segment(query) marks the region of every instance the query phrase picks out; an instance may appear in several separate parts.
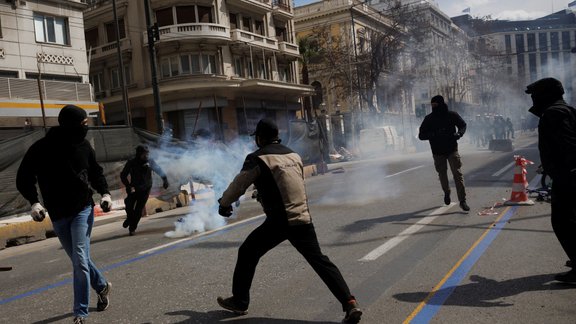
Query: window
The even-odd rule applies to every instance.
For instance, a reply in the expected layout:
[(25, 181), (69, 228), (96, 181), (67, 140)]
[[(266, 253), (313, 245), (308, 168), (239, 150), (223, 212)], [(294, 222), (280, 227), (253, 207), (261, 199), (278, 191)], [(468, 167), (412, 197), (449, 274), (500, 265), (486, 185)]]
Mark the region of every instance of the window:
[(548, 50), (548, 42), (547, 33), (540, 33), (538, 34), (539, 40), (539, 50), (542, 52), (544, 52)]
[(68, 22), (67, 18), (50, 16), (46, 16), (41, 14), (35, 13), (34, 16), (34, 24), (36, 41), (46, 43), (52, 43), (64, 45), (70, 45), (69, 41)]
[(548, 54), (546, 53), (542, 53), (540, 54), (540, 58), (541, 74), (544, 75), (548, 75)]
[[(78, 76), (79, 77), (72, 76), (49, 74), (42, 73), (41, 78), (44, 81), (51, 81), (72, 82), (81, 83), (82, 81), (82, 77)], [(40, 74), (31, 72), (25, 72), (25, 77), (26, 79), (30, 79), (37, 80)]]
[(506, 53), (510, 54), (512, 52), (511, 47), (511, 36), (509, 35), (505, 35), (505, 41)]
[(518, 55), (517, 60), (518, 76), (519, 74), (520, 79), (524, 79), (525, 77), (525, 59), (524, 55)]
[(536, 37), (534, 33), (529, 33), (528, 35), (527, 33), (527, 37), (528, 51), (531, 52), (535, 52), (536, 50)]
[(232, 13), (230, 13), (230, 18), (229, 16), (230, 24), (230, 29), (237, 29), (238, 27), (237, 19), (238, 19), (236, 14)]
[(516, 52), (519, 53), (523, 53), (525, 52), (524, 35), (522, 34), (517, 34), (515, 35), (516, 47)]
[(0, 78), (18, 78), (18, 71), (12, 71), (4, 70), (0, 70)]
[(553, 51), (558, 51), (559, 49), (559, 37), (558, 32), (552, 32), (550, 33), (551, 49)]
[(172, 56), (166, 57), (161, 60), (161, 74), (163, 78), (173, 77), (178, 75), (201, 74), (218, 74), (216, 66), (216, 55), (212, 54), (184, 54), (179, 56)]
[(265, 36), (264, 25), (263, 21), (256, 20), (255, 23), (255, 33), (259, 34), (260, 35)]
[[(106, 27), (107, 41), (108, 43), (115, 42), (116, 40), (116, 25), (114, 21), (108, 23), (104, 26)], [(126, 38), (126, 34), (125, 30), (124, 21), (123, 19), (118, 19), (118, 27), (120, 35), (120, 39), (122, 39)]]
[(275, 27), (277, 41), (282, 42), (282, 41), (287, 42), (287, 35), (286, 28), (282, 27)]
[(103, 91), (102, 82), (102, 74), (101, 72), (99, 73), (91, 74), (90, 77), (90, 82), (93, 87), (94, 93), (97, 94)]
[(242, 30), (250, 32), (252, 32), (252, 27), (251, 18), (249, 17), (243, 17), (242, 20)]
[(202, 23), (213, 23), (212, 11), (212, 7), (198, 6), (198, 21)]
[(235, 75), (239, 77), (243, 77), (245, 76), (244, 69), (244, 59), (241, 57), (235, 57), (234, 60), (234, 67)]
[(174, 19), (172, 11), (172, 7), (171, 7), (155, 11), (156, 17), (156, 21), (159, 27), (165, 26), (174, 25)]
[(571, 49), (570, 44), (570, 32), (568, 31), (563, 31), (562, 34), (562, 49), (565, 50), (569, 50)]
[[(117, 67), (112, 69), (111, 69), (110, 73), (111, 79), (111, 88), (113, 89), (117, 89), (121, 87), (123, 87), (122, 86), (119, 73), (118, 74), (119, 69)], [(124, 80), (126, 85), (130, 84), (131, 82), (131, 75), (130, 68), (127, 64), (124, 67)]]
[(96, 47), (99, 45), (98, 38), (98, 28), (94, 28), (87, 30), (85, 33), (85, 37), (86, 45), (88, 49)]
[(180, 6), (176, 7), (176, 19), (178, 24), (192, 23), (196, 23), (196, 19), (195, 6)]
[(529, 55), (529, 60), (528, 58), (529, 63), (530, 79), (531, 81), (535, 81), (537, 78), (537, 73), (536, 58), (536, 54), (532, 53), (530, 54)]

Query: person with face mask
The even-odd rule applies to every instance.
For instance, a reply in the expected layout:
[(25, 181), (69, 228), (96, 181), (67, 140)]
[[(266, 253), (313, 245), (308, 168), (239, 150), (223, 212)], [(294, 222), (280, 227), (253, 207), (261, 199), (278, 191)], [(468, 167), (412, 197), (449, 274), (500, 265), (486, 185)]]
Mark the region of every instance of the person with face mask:
[(458, 145), (457, 141), (463, 136), (466, 130), (466, 123), (457, 112), (450, 111), (442, 96), (438, 95), (431, 99), (432, 112), (425, 117), (419, 129), (419, 139), (429, 141), (433, 156), (435, 168), (438, 174), (442, 189), (444, 193), (444, 202), (447, 206), (451, 203), (450, 190), (447, 171), (449, 165), (452, 172), (461, 209), (468, 212), (470, 209), (466, 201), (466, 194), (463, 174), (461, 170), (462, 165), (461, 158), (458, 151)]
[[(74, 323), (83, 323), (88, 314), (90, 286), (96, 291), (98, 296), (97, 310), (102, 311), (108, 308), (111, 285), (92, 261), (90, 255), (90, 238), (94, 220), (93, 188), (102, 196), (100, 205), (105, 212), (109, 211), (112, 203), (107, 183), (101, 166), (97, 163), (94, 150), (85, 138), (88, 130), (86, 111), (74, 105), (67, 105), (60, 110), (58, 118), (59, 126), (51, 128), (44, 137), (33, 144), (27, 151), (18, 169), (16, 181), (17, 190), (32, 204), (31, 215), (34, 220), (40, 222), (48, 215), (52, 222), (53, 228), (63, 248), (71, 260), (73, 268), (74, 314)], [(39, 199), (36, 184), (38, 184), (43, 202)]]
[(257, 265), (261, 257), (283, 241), (288, 240), (306, 260), (320, 277), (340, 303), (345, 314), (343, 323), (359, 323), (362, 312), (339, 270), (321, 251), (308, 207), (303, 171), (303, 163), (299, 155), (280, 143), (277, 125), (271, 119), (263, 119), (258, 122), (254, 136), (259, 149), (247, 156), (240, 172), (229, 185), (219, 200), (219, 214), (225, 217), (232, 216), (232, 204), (242, 196), (250, 185), (254, 184), (259, 194), (259, 200), (266, 215), (266, 220), (248, 236), (239, 249), (237, 261), (233, 276), (232, 296), (228, 298), (218, 297), (217, 301), (221, 307), (241, 315), (246, 314), (250, 301), (249, 292)]
[[(136, 154), (134, 158), (126, 162), (124, 167), (120, 174), (120, 178), (126, 189), (127, 195), (125, 202), (127, 218), (123, 223), (124, 228), (128, 227), (130, 236), (134, 235), (140, 220), (151, 190), (153, 182), (152, 179), (152, 170), (163, 179), (163, 188), (166, 189), (169, 187), (167, 176), (154, 160), (149, 157), (149, 149), (143, 145), (136, 146)], [(130, 181), (128, 178), (130, 175)]]
[[(566, 265), (572, 268), (576, 258), (576, 210), (573, 201), (576, 196), (576, 110), (565, 102), (563, 98), (564, 90), (562, 83), (558, 80), (553, 78), (544, 78), (527, 86), (526, 93), (531, 95), (533, 106), (528, 110), (539, 118), (538, 129), (538, 145), (542, 169), (553, 179), (551, 197), (551, 223), (556, 236), (569, 259)], [(576, 271), (573, 267), (571, 271), (554, 276), (557, 281), (576, 284)]]

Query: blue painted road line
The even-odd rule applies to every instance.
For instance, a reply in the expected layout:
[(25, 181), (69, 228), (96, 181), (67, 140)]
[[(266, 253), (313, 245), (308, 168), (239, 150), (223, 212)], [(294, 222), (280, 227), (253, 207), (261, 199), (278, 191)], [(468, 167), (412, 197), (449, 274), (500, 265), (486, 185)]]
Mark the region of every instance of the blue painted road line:
[(489, 228), (484, 236), (467, 255), (460, 263), (456, 269), (447, 277), (443, 284), (426, 299), (423, 306), (418, 308), (404, 323), (429, 323), (460, 282), (467, 276), (473, 266), (486, 250), (504, 227), (509, 219), (513, 216), (519, 206), (513, 206), (498, 220)]
[[(234, 228), (239, 228), (253, 223), (261, 219), (259, 217), (255, 217), (254, 219), (240, 224), (237, 226), (227, 228), (220, 231), (217, 231), (211, 234), (202, 236), (160, 249), (150, 253), (103, 267), (101, 270), (105, 272), (157, 255), (171, 251), (178, 248), (188, 247), (208, 239), (228, 232)], [(64, 280), (35, 289), (18, 295), (0, 300), (0, 305), (2, 305), (21, 299), (34, 295), (39, 294), (54, 288), (57, 288), (64, 285), (72, 283), (72, 277)]]

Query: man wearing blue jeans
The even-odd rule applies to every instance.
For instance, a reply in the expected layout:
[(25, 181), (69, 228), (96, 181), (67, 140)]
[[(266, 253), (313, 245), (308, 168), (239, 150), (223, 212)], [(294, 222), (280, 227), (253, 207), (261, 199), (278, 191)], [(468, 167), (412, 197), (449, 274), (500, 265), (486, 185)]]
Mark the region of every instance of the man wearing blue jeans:
[[(54, 230), (61, 243), (63, 248), (72, 261), (73, 269), (74, 306), (74, 323), (83, 323), (88, 314), (89, 296), (90, 286), (98, 293), (97, 311), (104, 311), (109, 305), (109, 294), (111, 285), (90, 259), (90, 237), (94, 221), (92, 187), (102, 196), (100, 205), (105, 213), (111, 209), (111, 199), (103, 170), (96, 161), (94, 150), (85, 138), (87, 131), (87, 113), (82, 109), (73, 105), (66, 105), (60, 112), (58, 118), (59, 126), (51, 128), (44, 137), (33, 144), (26, 153), (18, 170), (16, 182), (18, 191), (32, 204), (31, 215), (35, 221), (42, 222), (48, 213), (53, 225)], [(45, 209), (41, 204), (37, 194), (36, 183), (40, 189)]]

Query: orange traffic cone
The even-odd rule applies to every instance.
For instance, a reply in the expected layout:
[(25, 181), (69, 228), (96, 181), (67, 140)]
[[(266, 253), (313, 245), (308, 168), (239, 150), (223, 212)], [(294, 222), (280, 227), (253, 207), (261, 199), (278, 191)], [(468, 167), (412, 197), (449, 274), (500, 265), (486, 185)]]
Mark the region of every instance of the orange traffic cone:
[(527, 191), (528, 183), (526, 177), (527, 172), (525, 168), (527, 164), (534, 164), (532, 162), (519, 155), (514, 155), (515, 163), (515, 170), (511, 196), (510, 200), (505, 202), (506, 205), (534, 205), (534, 202), (528, 198)]

